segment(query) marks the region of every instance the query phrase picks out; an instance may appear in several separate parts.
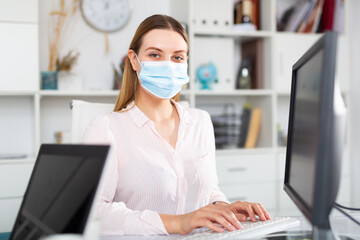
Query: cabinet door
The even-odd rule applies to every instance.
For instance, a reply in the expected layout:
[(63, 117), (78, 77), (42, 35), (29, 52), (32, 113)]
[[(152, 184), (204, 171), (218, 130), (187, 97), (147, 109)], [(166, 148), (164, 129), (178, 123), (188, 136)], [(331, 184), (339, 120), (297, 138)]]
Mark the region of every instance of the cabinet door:
[[(234, 60), (235, 44), (234, 39), (230, 38), (197, 37), (194, 42), (194, 49), (190, 50), (195, 52), (196, 57), (197, 58), (193, 59), (195, 69), (192, 69), (193, 75), (197, 80), (196, 85), (196, 89), (201, 89), (202, 86), (196, 76), (196, 70), (202, 65), (210, 63), (214, 64), (217, 71), (217, 81), (210, 86), (214, 90), (225, 90), (232, 91), (235, 87), (235, 81)], [(222, 46), (220, 47), (214, 47), (216, 46)]]
[[(322, 35), (286, 34), (277, 34), (275, 38), (274, 63), (274, 78), (276, 82), (276, 90), (280, 93), (290, 93), (292, 72), (292, 67), (296, 62)], [(341, 91), (349, 91), (349, 55), (348, 38), (340, 35), (338, 39), (337, 57), (336, 79), (340, 82)]]
[(275, 49), (274, 53), (275, 67), (274, 71), (275, 75), (274, 78), (276, 82), (277, 91), (281, 93), (290, 93), (291, 85), (292, 67), (296, 62), (310, 47), (314, 43), (318, 40), (320, 35), (306, 35), (284, 34), (278, 34), (275, 38)]
[(0, 40), (0, 90), (7, 91), (34, 91), (38, 90), (39, 82), (39, 52), (38, 31), (38, 27), (36, 24), (4, 23), (0, 23), (0, 31), (1, 35)]
[(217, 156), (217, 170), (220, 184), (248, 183), (258, 182), (273, 181), (276, 179), (276, 162), (273, 154), (241, 154), (239, 155), (221, 156)]
[(34, 22), (32, 23), (38, 22), (38, 8), (39, 8), (38, 4), (38, 0), (1, 0), (0, 15), (0, 21), (4, 21), (27, 22)]
[(273, 182), (253, 183), (228, 184), (218, 186), (222, 192), (223, 192), (230, 202), (233, 202), (238, 200), (245, 201), (261, 203), (268, 211), (272, 211), (276, 210), (276, 204), (277, 194), (276, 185), (274, 181)]
[(33, 167), (33, 163), (29, 164), (18, 164), (4, 165), (0, 165), (0, 198), (18, 197), (22, 197), (24, 194), (30, 178)]
[(0, 199), (0, 232), (9, 232), (11, 231), (15, 221), (21, 204), (22, 198), (17, 198), (13, 199)]

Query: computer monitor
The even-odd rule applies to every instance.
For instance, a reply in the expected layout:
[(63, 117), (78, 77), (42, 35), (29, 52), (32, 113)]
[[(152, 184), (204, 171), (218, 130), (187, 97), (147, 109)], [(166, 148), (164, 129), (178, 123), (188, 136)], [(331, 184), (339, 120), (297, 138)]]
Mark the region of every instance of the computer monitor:
[(9, 240), (37, 239), (47, 235), (61, 233), (68, 233), (83, 234), (90, 220), (91, 210), (99, 184), (103, 169), (105, 165), (109, 149), (108, 145), (73, 145), (51, 144), (43, 144), (40, 149), (29, 183)]
[(293, 66), (288, 130), (284, 190), (313, 226), (313, 239), (332, 239), (333, 235), (330, 228), (329, 215), (333, 207), (339, 187), (342, 155), (345, 127), (345, 115), (346, 111), (339, 87), (335, 79), (337, 40), (337, 34), (333, 32), (326, 32)]

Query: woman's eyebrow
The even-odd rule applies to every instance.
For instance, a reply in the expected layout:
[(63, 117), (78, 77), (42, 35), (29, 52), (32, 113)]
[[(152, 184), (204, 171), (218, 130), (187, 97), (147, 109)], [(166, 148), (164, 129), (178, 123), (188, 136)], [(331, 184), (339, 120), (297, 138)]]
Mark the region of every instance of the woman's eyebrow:
[(184, 50), (176, 50), (178, 51), (174, 51), (174, 53), (186, 53), (186, 51)]
[[(161, 52), (163, 52), (163, 50), (159, 48), (155, 47), (147, 47), (149, 48), (145, 49), (145, 51), (150, 50), (155, 50)], [(184, 50), (178, 50), (174, 51), (174, 53), (186, 53), (186, 51)]]
[(156, 50), (160, 52), (164, 52), (160, 49), (155, 47), (147, 47), (149, 48), (145, 49), (145, 51), (150, 50)]

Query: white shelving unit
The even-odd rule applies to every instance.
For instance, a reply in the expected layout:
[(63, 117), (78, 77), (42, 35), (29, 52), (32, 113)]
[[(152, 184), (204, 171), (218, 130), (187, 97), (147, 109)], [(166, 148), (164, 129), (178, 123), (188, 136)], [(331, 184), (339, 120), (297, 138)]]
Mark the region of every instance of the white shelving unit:
[(28, 157), (21, 159), (0, 159), (0, 232), (11, 230), (34, 164), (34, 152), (37, 147), (38, 135), (37, 136), (38, 116), (39, 109), (36, 104), (37, 100), (36, 93), (39, 88), (39, 67), (38, 0), (6, 0), (1, 2), (0, 13), (0, 66), (0, 155), (26, 154)]
[[(218, 113), (222, 110), (214, 110), (208, 105), (221, 105), (232, 102), (240, 112), (244, 103), (250, 102), (253, 107), (261, 107), (263, 114), (259, 139), (256, 149), (230, 149), (217, 151), (217, 164), (221, 188), (227, 195), (230, 200), (244, 200), (261, 202), (274, 215), (297, 214), (296, 209), (281, 190), (285, 155), (285, 148), (277, 145), (277, 123), (286, 133), (290, 86), (290, 71), (292, 63), (321, 35), (309, 34), (277, 33), (276, 28), (276, 0), (260, 0), (260, 20), (261, 30), (252, 32), (240, 32), (232, 29), (233, 0), (189, 0), (180, 2), (187, 8), (190, 46), (189, 66), (190, 72), (190, 88), (182, 90), (182, 97), (188, 101), (192, 107), (202, 108), (212, 113)], [(10, 231), (41, 143), (55, 143), (55, 131), (69, 131), (71, 127), (71, 111), (69, 105), (72, 98), (95, 102), (115, 103), (119, 91), (81, 91), (71, 92), (40, 90), (39, 78), (38, 0), (5, 0), (6, 7), (0, 9), (0, 32), (10, 29), (9, 36), (0, 38), (0, 61), (2, 69), (6, 68), (6, 72), (0, 70), (0, 154), (26, 154), (28, 158), (0, 160), (0, 232)], [(240, 64), (240, 43), (254, 39), (264, 39), (264, 89), (248, 90), (234, 90), (237, 69)], [(347, 14), (353, 0), (347, 0), (345, 7), (345, 34), (341, 36), (338, 65), (338, 77), (341, 81), (343, 94), (346, 99), (350, 91), (349, 79), (348, 18)], [(219, 83), (213, 86), (214, 90), (205, 91), (200, 89), (195, 76), (195, 70), (200, 64), (213, 61), (219, 71)], [(339, 197), (344, 204), (350, 203), (350, 168), (347, 150), (344, 154), (343, 180)], [(28, 7), (25, 15), (20, 9), (19, 5)], [(216, 4), (208, 11), (200, 8)], [(13, 41), (13, 39), (31, 39), (27, 41)], [(20, 71), (13, 72), (20, 66), (25, 67)], [(201, 23), (206, 19), (206, 24)]]
[[(261, 108), (263, 113), (258, 143), (256, 149), (217, 150), (217, 165), (220, 187), (230, 200), (243, 200), (260, 202), (274, 215), (295, 215), (300, 214), (297, 209), (282, 190), (286, 153), (284, 145), (279, 147), (277, 125), (286, 133), (288, 122), (288, 112), (290, 100), (291, 72), (292, 66), (301, 55), (319, 38), (322, 34), (299, 34), (287, 32), (276, 32), (276, 6), (279, 0), (259, 0), (260, 12), (260, 30), (249, 32), (241, 32), (233, 28), (232, 18), (233, 14), (234, 0), (217, 1), (213, 0), (189, 0), (188, 30), (190, 43), (189, 67), (190, 71), (190, 86), (188, 98), (192, 106), (205, 109), (214, 114), (220, 113), (207, 105), (233, 103), (240, 112), (243, 104), (249, 102), (252, 106)], [(256, 39), (263, 39), (263, 79), (264, 89), (239, 90), (235, 89), (235, 79), (241, 59), (240, 44), (249, 41)], [(337, 76), (346, 102), (350, 89), (350, 73), (349, 36), (349, 11), (352, 0), (348, 0), (345, 6), (345, 33), (339, 37), (337, 68)], [(200, 90), (199, 84), (196, 80), (196, 70), (200, 65), (209, 62), (213, 62), (217, 68), (219, 80), (213, 86), (213, 90)], [(343, 176), (338, 200), (345, 204), (350, 204), (351, 197), (349, 179), (350, 171), (348, 149), (345, 147), (344, 158)], [(213, 11), (217, 14), (205, 14)]]

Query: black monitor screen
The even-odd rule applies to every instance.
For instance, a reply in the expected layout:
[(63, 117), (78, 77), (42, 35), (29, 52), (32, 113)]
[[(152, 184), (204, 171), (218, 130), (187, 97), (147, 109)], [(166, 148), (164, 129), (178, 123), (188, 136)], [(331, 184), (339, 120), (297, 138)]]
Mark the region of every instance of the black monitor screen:
[(89, 213), (107, 155), (108, 146), (62, 145), (43, 145), (36, 162), (33, 173), (12, 233), (12, 239), (37, 239), (41, 236), (56, 233), (83, 233)]
[(310, 207), (312, 207), (313, 195), (313, 186), (315, 174), (317, 153), (317, 148), (319, 121), (319, 104), (320, 92), (319, 88), (320, 84), (323, 58), (323, 50), (318, 52), (300, 68), (295, 72), (296, 82), (296, 86), (294, 106), (294, 114), (292, 134), (292, 145), (291, 160), (289, 182), (292, 187), (301, 197), (306, 204)]
[(346, 109), (341, 97), (340, 90), (335, 80), (337, 44), (337, 32), (326, 32), (317, 42), (313, 44), (293, 66), (292, 73), (292, 86), (290, 100), (289, 119), (284, 186), (285, 191), (314, 227), (330, 230), (329, 215), (336, 199), (340, 180), (341, 159), (344, 140), (345, 118)]

